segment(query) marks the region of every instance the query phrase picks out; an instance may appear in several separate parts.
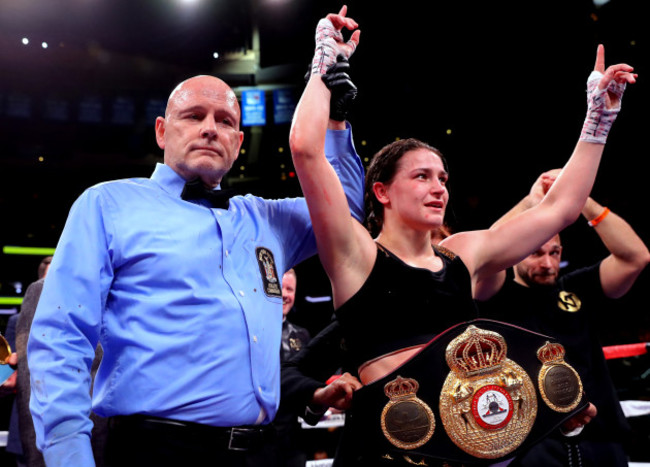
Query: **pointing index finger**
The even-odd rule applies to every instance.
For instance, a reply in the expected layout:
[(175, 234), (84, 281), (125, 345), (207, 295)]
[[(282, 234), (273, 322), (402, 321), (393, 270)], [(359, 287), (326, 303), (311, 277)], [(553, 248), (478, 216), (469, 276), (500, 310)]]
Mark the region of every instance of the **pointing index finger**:
[(603, 73), (605, 72), (605, 55), (604, 46), (601, 44), (599, 44), (597, 50), (597, 55), (594, 70)]

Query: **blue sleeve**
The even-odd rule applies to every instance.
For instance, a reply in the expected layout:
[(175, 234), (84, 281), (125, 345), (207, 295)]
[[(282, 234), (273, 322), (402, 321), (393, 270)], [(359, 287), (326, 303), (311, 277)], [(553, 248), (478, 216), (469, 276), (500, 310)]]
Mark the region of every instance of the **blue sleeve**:
[[(266, 217), (283, 246), (286, 256), (285, 270), (316, 254), (316, 243), (309, 215), (307, 204), (304, 198), (291, 198), (264, 202)], [(328, 160), (336, 172), (340, 180), (347, 198), (351, 213), (359, 222), (363, 222), (364, 218), (363, 198), (364, 184), (364, 168), (359, 157), (356, 152), (352, 139), (351, 127), (347, 123), (347, 128), (343, 130), (328, 130), (325, 143), (325, 152)]]
[(30, 409), (33, 418), (37, 444), (48, 466), (93, 466), (94, 462), (90, 440), (92, 424), (89, 418), (91, 407), (90, 389), (91, 379), (90, 370), (99, 336), (102, 312), (113, 275), (110, 258), (110, 240), (100, 194), (95, 189), (89, 189), (73, 205), (58, 245), (41, 294), (32, 325), (27, 348), (28, 362), (31, 374), (31, 388)]
[(364, 210), (364, 168), (354, 146), (352, 136), (352, 131), (350, 125), (346, 122), (346, 130), (328, 130), (325, 143), (325, 153), (328, 160), (338, 175), (347, 198), (351, 213), (359, 222), (363, 222), (365, 217)]

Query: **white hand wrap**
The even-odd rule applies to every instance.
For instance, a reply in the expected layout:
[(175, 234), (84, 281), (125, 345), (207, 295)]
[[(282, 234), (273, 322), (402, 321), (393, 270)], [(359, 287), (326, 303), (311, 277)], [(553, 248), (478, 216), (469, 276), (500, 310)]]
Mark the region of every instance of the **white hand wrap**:
[[(618, 83), (614, 80), (611, 80), (606, 89), (599, 89), (598, 84), (603, 74), (594, 70), (590, 75), (587, 81), (587, 98), (588, 108), (587, 115), (580, 136), (580, 140), (594, 143), (605, 144), (608, 134), (617, 115), (620, 110), (620, 103), (626, 86), (625, 83)], [(608, 92), (616, 96), (618, 101), (616, 107), (610, 108), (606, 108), (606, 93)]]
[[(317, 27), (315, 40), (316, 46), (312, 64), (312, 74), (317, 74), (324, 75), (329, 67), (336, 63), (337, 55), (342, 54), (348, 59), (352, 53), (346, 53), (343, 47), (343, 36), (340, 30), (337, 30), (329, 19), (324, 18), (319, 21)], [(352, 46), (352, 51), (354, 51), (354, 45), (351, 41), (347, 44)]]

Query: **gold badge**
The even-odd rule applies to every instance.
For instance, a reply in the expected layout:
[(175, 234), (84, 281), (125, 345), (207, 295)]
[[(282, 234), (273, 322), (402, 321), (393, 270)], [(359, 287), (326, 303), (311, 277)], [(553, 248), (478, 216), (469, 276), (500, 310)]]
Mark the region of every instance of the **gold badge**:
[(390, 400), (383, 409), (381, 416), (381, 425), (383, 433), (392, 444), (401, 449), (415, 449), (426, 443), (432, 437), (435, 427), (435, 419), (432, 411), (426, 403), (416, 397), (416, 393), (419, 388), (419, 384), (415, 379), (398, 377), (384, 386), (384, 392)]
[(265, 295), (272, 297), (282, 297), (282, 291), (273, 254), (269, 249), (262, 247), (258, 247), (256, 250), (256, 256), (261, 276), (263, 281)]
[(581, 306), (581, 301), (573, 292), (560, 291), (558, 297), (558, 306), (561, 310), (569, 312), (576, 312), (580, 310)]
[(4, 337), (0, 333), (0, 386), (13, 374), (15, 370), (9, 365), (8, 361), (12, 353), (11, 347)]
[(450, 439), (461, 449), (469, 454), (479, 458), (492, 459), (506, 455), (521, 445), (531, 430), (537, 414), (537, 400), (533, 383), (524, 369), (507, 357), (507, 343), (500, 334), (470, 325), (464, 332), (449, 343), (446, 350), (446, 360), (451, 370), (444, 382), (440, 397), (440, 414), (443, 425)]
[(300, 338), (295, 338), (291, 337), (290, 339), (289, 337), (289, 346), (293, 351), (297, 352), (301, 350), (302, 348), (302, 342)]
[(12, 353), (12, 352), (11, 348), (9, 344), (2, 334), (0, 334), (0, 365), (4, 365), (7, 364), (7, 360), (8, 360)]
[(579, 375), (576, 370), (564, 361), (565, 349), (561, 344), (546, 342), (546, 344), (537, 351), (538, 358), (543, 364), (538, 377), (539, 390), (545, 403), (553, 410), (562, 413), (569, 412), (577, 407), (582, 397), (583, 389), (582, 383)]

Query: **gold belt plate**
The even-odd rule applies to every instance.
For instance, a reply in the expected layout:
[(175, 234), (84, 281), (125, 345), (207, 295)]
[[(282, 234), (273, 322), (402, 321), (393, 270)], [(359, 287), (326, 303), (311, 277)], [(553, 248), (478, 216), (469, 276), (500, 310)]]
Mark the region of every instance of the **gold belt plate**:
[(435, 430), (435, 417), (430, 407), (424, 402), (415, 396), (420, 384), (415, 379), (398, 377), (384, 386), (384, 391), (390, 400), (383, 409), (381, 416), (381, 427), (386, 438), (396, 447), (407, 450), (415, 449), (428, 442)]
[(582, 399), (583, 387), (580, 376), (574, 368), (564, 361), (565, 349), (561, 344), (546, 342), (546, 344), (539, 349), (537, 353), (538, 358), (543, 364), (538, 376), (538, 385), (542, 398), (549, 408), (557, 412), (566, 413), (576, 408)]
[(451, 370), (442, 387), (439, 406), (442, 424), (450, 439), (463, 451), (478, 458), (493, 459), (509, 454), (523, 443), (533, 426), (537, 413), (537, 399), (534, 386), (526, 371), (515, 362), (507, 358), (507, 343), (501, 335), (493, 331), (484, 330), (471, 325), (466, 331), (451, 341), (446, 350), (446, 360)]

